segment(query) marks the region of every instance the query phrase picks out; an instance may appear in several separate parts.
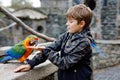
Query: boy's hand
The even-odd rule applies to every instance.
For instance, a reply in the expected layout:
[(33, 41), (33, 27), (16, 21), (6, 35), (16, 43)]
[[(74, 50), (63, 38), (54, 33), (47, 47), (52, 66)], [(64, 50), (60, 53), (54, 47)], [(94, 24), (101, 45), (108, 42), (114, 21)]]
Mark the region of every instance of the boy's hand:
[(29, 64), (25, 64), (27, 65), (22, 65), (15, 69), (14, 71), (15, 73), (20, 72), (22, 72), (29, 71), (31, 67), (30, 66)]
[(45, 46), (41, 46), (39, 47), (35, 47), (34, 50), (38, 50), (41, 51), (45, 49)]
[(27, 48), (32, 48), (32, 49), (41, 51), (45, 49), (45, 46), (36, 47), (32, 46), (28, 46)]

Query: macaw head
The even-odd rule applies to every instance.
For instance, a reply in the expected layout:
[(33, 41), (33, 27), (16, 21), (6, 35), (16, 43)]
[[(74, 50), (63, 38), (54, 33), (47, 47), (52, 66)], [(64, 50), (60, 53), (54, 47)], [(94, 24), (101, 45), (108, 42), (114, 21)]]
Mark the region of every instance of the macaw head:
[(29, 40), (29, 45), (32, 46), (38, 43), (39, 38), (35, 35), (30, 35), (28, 36), (27, 36), (26, 40)]

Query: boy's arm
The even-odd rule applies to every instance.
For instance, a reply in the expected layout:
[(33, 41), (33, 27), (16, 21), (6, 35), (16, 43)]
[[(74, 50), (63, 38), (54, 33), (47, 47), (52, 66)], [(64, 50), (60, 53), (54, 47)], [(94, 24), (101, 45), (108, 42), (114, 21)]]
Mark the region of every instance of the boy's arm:
[[(54, 53), (58, 52), (61, 48), (62, 39), (64, 35), (61, 35), (60, 37), (49, 46), (42, 50), (42, 52), (34, 57), (32, 60), (27, 60), (27, 62), (31, 67), (31, 69), (35, 66), (41, 63), (46, 61), (49, 55), (47, 54), (50, 53), (51, 53), (51, 51)], [(40, 48), (40, 50), (41, 50), (41, 49)]]
[(80, 42), (80, 44), (76, 45), (72, 51), (68, 53), (64, 53), (67, 55), (63, 57), (59, 57), (61, 56), (57, 53), (55, 54), (51, 51), (49, 54), (49, 60), (54, 64), (58, 66), (59, 68), (64, 70), (69, 68), (73, 66), (77, 63), (82, 59), (83, 59), (83, 56), (84, 58), (86, 54), (89, 55), (90, 55), (91, 48), (89, 43), (87, 42), (89, 41), (84, 41)]

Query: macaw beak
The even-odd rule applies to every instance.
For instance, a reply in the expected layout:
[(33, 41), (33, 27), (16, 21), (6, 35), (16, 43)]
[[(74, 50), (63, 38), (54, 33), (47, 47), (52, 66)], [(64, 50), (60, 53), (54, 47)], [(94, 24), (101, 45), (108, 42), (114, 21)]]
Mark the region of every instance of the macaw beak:
[(39, 38), (35, 38), (30, 41), (30, 45), (37, 45), (38, 43)]
[(34, 38), (35, 41), (36, 39), (36, 41), (40, 39), (38, 38)]

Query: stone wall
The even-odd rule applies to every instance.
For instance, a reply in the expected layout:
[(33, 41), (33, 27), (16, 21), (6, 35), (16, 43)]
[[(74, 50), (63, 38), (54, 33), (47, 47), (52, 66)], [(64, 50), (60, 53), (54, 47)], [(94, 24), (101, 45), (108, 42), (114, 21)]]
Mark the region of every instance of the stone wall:
[(47, 27), (46, 31), (46, 35), (53, 37), (58, 38), (58, 36), (66, 31), (66, 26), (65, 25), (66, 21), (65, 16), (58, 14), (50, 14), (49, 13), (48, 18), (46, 22), (46, 29)]
[[(10, 29), (5, 29), (0, 31), (0, 47), (5, 46), (9, 46), (13, 44), (14, 42), (13, 41), (12, 30), (11, 32), (12, 28), (8, 28)], [(0, 19), (0, 29), (5, 27), (11, 24), (9, 23), (11, 22), (12, 24), (11, 19), (10, 21), (7, 17), (6, 19), (4, 18), (2, 19)]]
[(113, 40), (115, 41), (111, 40), (98, 40), (96, 41), (98, 46), (103, 52), (106, 56), (106, 58), (101, 57), (103, 56), (98, 55), (98, 53), (93, 49), (94, 54), (93, 59), (93, 63), (94, 69), (98, 69), (107, 67), (117, 65), (115, 64), (120, 64), (120, 40)]
[(112, 40), (116, 39), (118, 35), (117, 33), (119, 32), (117, 32), (118, 26), (116, 24), (116, 16), (118, 15), (117, 12), (119, 10), (118, 7), (117, 3), (118, 5), (117, 1), (119, 0), (106, 0), (106, 2), (104, 1), (101, 6), (102, 6), (101, 9), (101, 22), (102, 36), (103, 39)]

